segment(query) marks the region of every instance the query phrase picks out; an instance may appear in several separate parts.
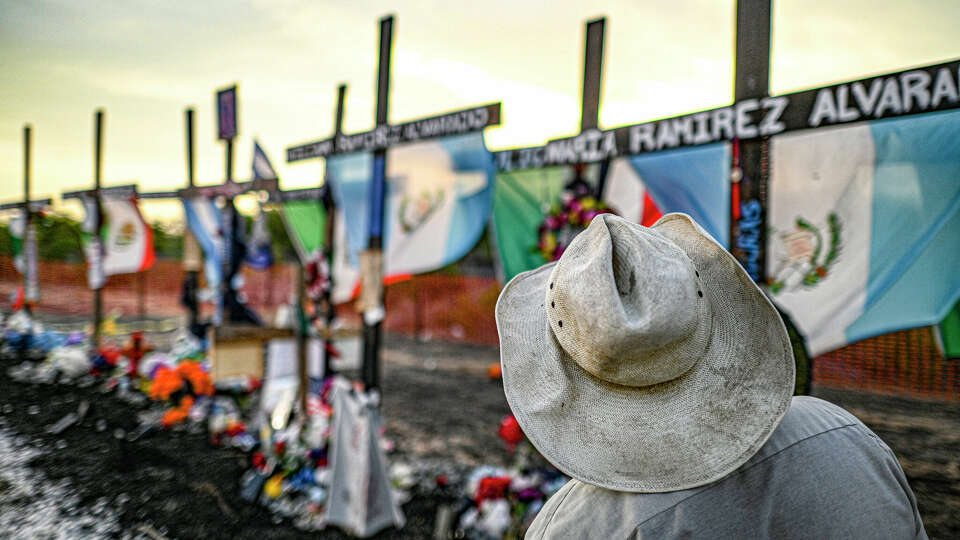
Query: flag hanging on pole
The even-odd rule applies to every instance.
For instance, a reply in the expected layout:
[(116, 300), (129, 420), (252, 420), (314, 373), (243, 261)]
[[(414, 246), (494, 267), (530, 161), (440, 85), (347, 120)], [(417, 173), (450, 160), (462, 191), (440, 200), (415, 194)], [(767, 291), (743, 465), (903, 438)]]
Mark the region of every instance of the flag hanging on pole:
[(15, 268), (25, 279), (26, 284), (24, 294), (26, 302), (36, 302), (39, 298), (38, 275), (38, 258), (36, 224), (32, 222), (28, 231), (25, 226), (26, 219), (25, 211), (21, 210), (10, 220), (9, 227)]
[[(477, 133), (400, 146), (388, 150), (387, 193), (384, 221), (384, 274), (387, 283), (413, 274), (432, 271), (452, 263), (464, 256), (477, 243), (486, 227), (493, 199), (493, 162), (484, 144), (482, 134)], [(367, 247), (369, 190), (373, 156), (370, 152), (331, 157), (326, 161), (334, 197), (344, 219), (345, 227), (337, 226), (337, 231), (346, 230), (349, 265), (359, 269), (359, 253)], [(338, 288), (348, 285), (344, 276), (338, 275), (336, 259), (333, 266)]]
[(322, 202), (314, 200), (284, 201), (281, 206), (284, 223), (295, 249), (302, 263), (306, 263), (316, 251), (321, 250), (325, 247), (327, 214)]
[(87, 196), (82, 199), (86, 214), (82, 229), (85, 237), (85, 253), (88, 265), (88, 282), (91, 289), (103, 288), (107, 276), (120, 274), (140, 272), (149, 269), (155, 261), (155, 256), (152, 231), (142, 217), (135, 199), (107, 199), (102, 201), (101, 206), (103, 214), (102, 225), (99, 231), (95, 231), (96, 208), (97, 202), (96, 198)]
[(182, 200), (184, 207), (188, 225), (190, 229), (204, 253), (204, 275), (208, 287), (214, 290), (218, 290), (222, 282), (222, 265), (221, 261), (224, 250), (221, 226), (222, 219), (220, 211), (212, 200), (207, 197), (202, 196)]
[(960, 298), (960, 273), (947, 270), (960, 267), (960, 181), (960, 112), (954, 111), (875, 121), (777, 136), (771, 139), (771, 174), (769, 194), (767, 262), (771, 297), (788, 314), (806, 338), (810, 353), (815, 356), (853, 342), (893, 331), (940, 323)]
[(258, 141), (254, 140), (254, 147), (251, 167), (253, 179), (257, 180), (270, 179), (276, 179), (277, 175), (269, 159), (266, 154), (260, 146)]
[(24, 242), (26, 221), (24, 212), (20, 209), (9, 222), (9, 229), (11, 236), (11, 245), (15, 268), (21, 275), (25, 275), (26, 269), (23, 253), (23, 246)]
[(86, 196), (82, 198), (82, 203), (86, 212), (84, 221), (82, 225), (85, 258), (87, 262), (87, 274), (89, 287), (93, 290), (101, 289), (104, 285), (106, 280), (103, 265), (104, 252), (103, 237), (104, 226), (97, 230), (97, 218), (99, 211), (98, 200), (94, 197)]
[(106, 276), (144, 271), (153, 265), (155, 258), (152, 230), (142, 217), (135, 199), (121, 200), (106, 199), (102, 204), (106, 220), (105, 227), (105, 256), (103, 262), (103, 271)]
[[(268, 228), (267, 217), (262, 204), (258, 198), (258, 214), (254, 219), (252, 229), (247, 243), (245, 263), (255, 270), (264, 270), (270, 267), (273, 263), (271, 240)], [(254, 180), (272, 179), (277, 177), (268, 157), (255, 139), (251, 169)]]

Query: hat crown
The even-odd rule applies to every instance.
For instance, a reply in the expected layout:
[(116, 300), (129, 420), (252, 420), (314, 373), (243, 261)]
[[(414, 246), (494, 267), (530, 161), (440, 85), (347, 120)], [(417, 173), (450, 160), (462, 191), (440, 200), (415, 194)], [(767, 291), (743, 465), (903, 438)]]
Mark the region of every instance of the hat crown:
[(553, 334), (566, 353), (580, 366), (593, 375), (610, 383), (638, 387), (668, 382), (689, 371), (705, 351), (709, 338), (711, 319), (710, 303), (704, 298), (698, 272), (691, 260), (681, 248), (660, 233), (610, 214), (595, 217), (587, 229), (574, 238), (553, 270), (547, 291), (545, 307)]

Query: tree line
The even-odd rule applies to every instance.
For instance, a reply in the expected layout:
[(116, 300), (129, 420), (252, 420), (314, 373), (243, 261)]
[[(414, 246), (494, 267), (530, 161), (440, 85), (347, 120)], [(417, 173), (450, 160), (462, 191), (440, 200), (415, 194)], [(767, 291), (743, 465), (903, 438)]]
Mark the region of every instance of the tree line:
[[(84, 260), (82, 222), (64, 214), (46, 212), (34, 217), (37, 228), (37, 241), (40, 260), (54, 260), (70, 262), (80, 262)], [(149, 224), (152, 231), (156, 256), (162, 259), (178, 259), (182, 258), (183, 236), (172, 223), (154, 222)], [(296, 255), (279, 213), (274, 210), (266, 210), (268, 229), (271, 236), (274, 261), (294, 261)], [(0, 256), (12, 256), (12, 238), (8, 222), (0, 225)], [(249, 231), (252, 220), (250, 216), (245, 216)]]

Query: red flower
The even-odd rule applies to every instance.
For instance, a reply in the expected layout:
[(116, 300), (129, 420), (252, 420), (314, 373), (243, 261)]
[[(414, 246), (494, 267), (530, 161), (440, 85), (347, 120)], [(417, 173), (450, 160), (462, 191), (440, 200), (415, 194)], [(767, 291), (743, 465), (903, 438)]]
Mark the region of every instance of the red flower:
[(505, 497), (510, 486), (511, 480), (509, 477), (487, 477), (480, 480), (475, 497), (475, 502), (478, 504), (485, 500), (493, 500)]
[(275, 443), (274, 450), (275, 454), (279, 457), (282, 457), (285, 453), (286, 447), (286, 443), (283, 441), (279, 441)]
[(263, 453), (257, 450), (252, 456), (252, 463), (254, 467), (261, 471), (265, 469), (266, 465), (266, 459)]
[(512, 448), (524, 439), (524, 435), (522, 430), (514, 415), (511, 414), (504, 417), (500, 423), (499, 432), (499, 436)]
[(241, 422), (233, 422), (228, 425), (225, 431), (227, 435), (232, 437), (243, 433), (246, 431), (246, 427), (245, 423)]

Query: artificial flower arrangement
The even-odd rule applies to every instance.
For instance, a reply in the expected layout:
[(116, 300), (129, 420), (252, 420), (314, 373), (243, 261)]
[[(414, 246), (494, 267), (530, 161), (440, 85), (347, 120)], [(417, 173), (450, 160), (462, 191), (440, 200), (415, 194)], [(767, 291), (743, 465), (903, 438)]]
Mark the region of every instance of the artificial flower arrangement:
[(156, 368), (152, 381), (149, 387), (149, 397), (156, 401), (170, 401), (174, 406), (165, 413), (162, 420), (163, 427), (167, 428), (182, 422), (187, 418), (196, 398), (200, 396), (213, 396), (215, 388), (209, 375), (198, 362), (184, 360), (175, 367), (160, 365)]
[(587, 227), (593, 218), (600, 214), (607, 213), (615, 213), (604, 202), (594, 197), (588, 185), (580, 183), (562, 192), (560, 202), (552, 207), (550, 213), (546, 215), (539, 228), (539, 239), (537, 250), (547, 262), (558, 260), (570, 242), (576, 235)]
[(498, 431), (500, 438), (506, 443), (508, 452), (512, 455), (512, 463), (508, 468), (481, 466), (474, 470), (467, 479), (464, 493), (470, 502), (461, 509), (458, 521), (458, 533), (469, 538), (521, 538), (540, 510), (548, 497), (561, 488), (569, 479), (553, 467), (541, 456), (527, 439), (514, 415), (510, 414), (502, 419)]

